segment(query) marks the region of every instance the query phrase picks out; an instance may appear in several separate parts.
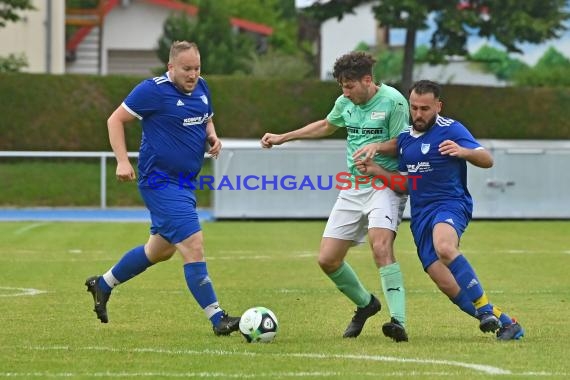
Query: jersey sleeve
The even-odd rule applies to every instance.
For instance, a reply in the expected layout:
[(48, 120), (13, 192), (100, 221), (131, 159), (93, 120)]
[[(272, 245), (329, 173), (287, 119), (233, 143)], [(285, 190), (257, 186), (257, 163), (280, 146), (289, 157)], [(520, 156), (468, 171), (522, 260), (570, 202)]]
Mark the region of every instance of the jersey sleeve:
[(406, 136), (404, 131), (397, 136), (397, 151), (398, 167), (398, 171), (403, 175), (407, 174), (407, 168), (405, 164), (402, 159), (403, 142)]
[(473, 149), (482, 148), (480, 144), (473, 136), (465, 126), (458, 122), (456, 122), (451, 126), (450, 131), (450, 140), (452, 140), (462, 147), (469, 149)]
[(162, 105), (161, 97), (160, 96), (158, 86), (153, 80), (145, 80), (137, 85), (129, 94), (125, 99), (123, 103), (127, 110), (137, 118), (141, 119), (159, 110)]
[(390, 117), (388, 129), (389, 129), (389, 138), (392, 139), (398, 137), (400, 134), (402, 132), (409, 127), (409, 109), (407, 104), (404, 100), (404, 102), (397, 102), (394, 107), (392, 113)]
[(208, 113), (210, 116), (210, 118), (213, 117), (214, 113), (213, 105), (212, 101), (211, 94), (209, 87), (205, 79), (201, 78), (200, 77), (200, 81), (203, 87), (203, 90), (207, 100), (208, 108)]
[(346, 106), (346, 98), (343, 96), (339, 96), (336, 101), (332, 109), (329, 113), (326, 118), (329, 123), (338, 127), (346, 127), (345, 123), (344, 118), (342, 114)]

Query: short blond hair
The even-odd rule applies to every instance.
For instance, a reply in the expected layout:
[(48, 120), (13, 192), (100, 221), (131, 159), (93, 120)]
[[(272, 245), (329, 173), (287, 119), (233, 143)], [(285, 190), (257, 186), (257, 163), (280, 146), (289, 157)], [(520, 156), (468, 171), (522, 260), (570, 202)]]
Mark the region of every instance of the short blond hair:
[(172, 63), (177, 56), (182, 52), (193, 49), (199, 54), (199, 50), (197, 45), (193, 42), (183, 41), (174, 41), (171, 46), (169, 56), (169, 63)]

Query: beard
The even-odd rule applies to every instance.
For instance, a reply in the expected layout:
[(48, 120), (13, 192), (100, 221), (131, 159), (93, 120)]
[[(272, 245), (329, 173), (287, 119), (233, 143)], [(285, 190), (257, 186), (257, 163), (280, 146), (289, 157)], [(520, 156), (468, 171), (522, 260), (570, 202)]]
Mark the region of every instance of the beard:
[(418, 132), (425, 132), (429, 130), (435, 123), (437, 115), (434, 115), (429, 121), (425, 122), (424, 121), (420, 119), (418, 120), (414, 120), (412, 124), (413, 125), (413, 129)]

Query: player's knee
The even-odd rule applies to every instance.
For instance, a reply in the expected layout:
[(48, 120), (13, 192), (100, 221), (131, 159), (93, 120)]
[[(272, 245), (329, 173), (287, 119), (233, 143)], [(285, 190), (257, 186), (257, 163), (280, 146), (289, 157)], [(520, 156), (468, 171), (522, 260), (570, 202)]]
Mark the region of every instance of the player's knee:
[(435, 249), (439, 258), (446, 264), (450, 262), (457, 256), (458, 250), (455, 244), (450, 243), (446, 242), (441, 242), (435, 245)]
[(175, 245), (164, 250), (163, 255), (165, 258), (165, 260), (167, 260), (171, 258), (174, 254), (176, 252), (176, 248)]
[(328, 257), (320, 256), (319, 256), (317, 260), (319, 266), (323, 271), (324, 272), (328, 274), (332, 273), (339, 269), (342, 263), (342, 261), (340, 260), (336, 260)]
[(390, 264), (394, 261), (393, 250), (393, 241), (390, 239), (377, 239), (371, 243), (371, 247), (376, 261), (384, 265)]
[(170, 259), (176, 250), (176, 247), (174, 246), (161, 247), (159, 246), (147, 243), (144, 247), (145, 254), (150, 262), (154, 264)]
[(164, 261), (170, 259), (175, 252), (176, 251), (176, 247), (172, 246), (173, 247), (168, 247), (161, 250), (154, 250), (151, 252), (147, 252), (147, 256), (152, 263), (156, 263)]

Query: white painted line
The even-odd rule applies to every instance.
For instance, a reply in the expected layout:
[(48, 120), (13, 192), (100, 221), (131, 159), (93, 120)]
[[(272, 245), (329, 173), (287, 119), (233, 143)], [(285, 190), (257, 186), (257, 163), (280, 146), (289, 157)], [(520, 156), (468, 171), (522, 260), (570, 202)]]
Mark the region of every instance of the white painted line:
[(209, 260), (270, 260), (274, 258), (272, 256), (262, 255), (255, 255), (253, 256), (207, 256), (208, 261)]
[(14, 234), (17, 235), (23, 234), (33, 229), (49, 224), (50, 223), (33, 223), (31, 224), (30, 224), (18, 229), (19, 230), (14, 231)]
[(332, 376), (346, 376), (351, 378), (372, 377), (388, 378), (397, 377), (403, 378), (432, 376), (439, 377), (453, 375), (457, 377), (458, 373), (426, 372), (413, 371), (409, 372), (391, 372), (373, 373), (351, 372), (347, 374), (340, 372), (262, 372), (253, 374), (239, 373), (209, 372), (182, 372), (178, 373), (158, 372), (112, 372), (111, 371), (90, 373), (86, 372), (78, 373), (69, 372), (61, 373), (37, 372), (0, 372), (0, 377), (53, 377), (57, 378), (70, 377), (101, 377), (105, 378), (136, 377), (149, 377), (153, 378), (158, 377), (189, 378), (236, 378), (240, 379), (251, 378), (270, 378), (268, 379), (288, 377), (293, 378), (300, 377), (304, 377), (326, 378)]
[[(40, 250), (20, 249), (13, 249), (15, 250), (10, 250), (11, 253), (18, 254), (45, 254), (46, 250)], [(69, 253), (79, 253), (75, 251), (79, 251), (84, 254), (103, 254), (108, 253), (108, 251), (102, 250), (87, 250), (75, 249), (71, 249), (66, 252)], [(58, 250), (56, 251), (47, 251), (49, 253), (56, 252), (58, 253), (63, 251)], [(38, 260), (36, 261), (40, 261), (42, 260)], [(47, 261), (49, 260), (45, 260), (43, 261)]]
[(562, 249), (549, 250), (535, 249), (530, 250), (526, 249), (510, 249), (506, 250), (496, 249), (491, 249), (487, 250), (462, 250), (462, 252), (468, 255), (473, 254), (532, 254), (562, 254), (566, 252)]
[[(312, 259), (318, 256), (318, 251), (295, 251), (273, 250), (264, 250), (265, 255), (255, 254), (259, 251), (231, 250), (225, 250), (223, 251), (217, 251), (217, 255), (207, 255), (207, 259), (218, 260), (257, 260), (255, 259), (266, 260), (271, 259), (308, 258)], [(570, 254), (570, 250), (566, 249), (562, 250), (498, 250), (476, 251), (465, 251), (466, 254), (485, 254), (489, 253), (496, 254)], [(42, 250), (16, 249), (10, 251), (14, 253), (31, 254), (46, 253)], [(91, 254), (103, 254), (109, 252), (102, 250), (81, 250), (81, 253), (86, 255)], [(416, 251), (410, 251), (400, 250), (396, 254), (416, 254)], [(71, 249), (67, 253), (79, 253), (79, 249)]]
[(109, 347), (94, 346), (80, 347), (78, 348), (59, 346), (50, 347), (38, 346), (26, 348), (28, 349), (43, 350), (69, 350), (73, 349), (93, 351), (100, 351), (120, 353), (146, 353), (176, 355), (207, 355), (228, 356), (233, 355), (254, 357), (257, 356), (266, 356), (287, 357), (311, 359), (338, 359), (364, 361), (407, 363), (449, 366), (459, 367), (473, 370), (473, 371), (491, 375), (501, 375), (514, 374), (509, 370), (482, 364), (470, 363), (447, 360), (408, 358), (374, 355), (352, 355), (332, 354), (310, 353), (268, 353), (242, 352), (218, 350), (180, 350), (149, 348), (141, 348), (125, 349)]
[(0, 292), (4, 291), (8, 291), (10, 293), (4, 294), (0, 294), (0, 297), (6, 297), (27, 296), (33, 296), (45, 293), (47, 293), (47, 291), (37, 290), (39, 289), (28, 288), (6, 287), (0, 287)]

